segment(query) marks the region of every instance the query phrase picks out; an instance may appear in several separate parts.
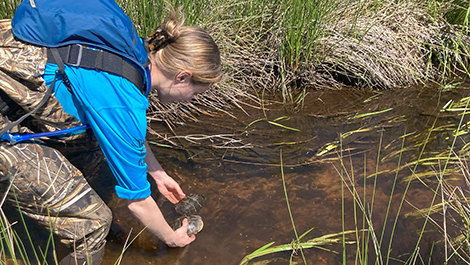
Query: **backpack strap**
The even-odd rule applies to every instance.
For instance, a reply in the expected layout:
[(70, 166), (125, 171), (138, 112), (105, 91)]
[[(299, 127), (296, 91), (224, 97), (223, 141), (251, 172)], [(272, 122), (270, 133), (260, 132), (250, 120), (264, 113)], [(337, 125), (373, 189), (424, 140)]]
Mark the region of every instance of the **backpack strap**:
[[(122, 56), (116, 54), (105, 50), (100, 50), (90, 49), (80, 44), (73, 44), (56, 48), (49, 48), (47, 50), (48, 63), (58, 64), (58, 60), (51, 50), (57, 49), (64, 64), (72, 66), (103, 71), (123, 77), (132, 82), (145, 96), (147, 88), (144, 84), (144, 78), (138, 69), (122, 58)], [(65, 76), (65, 73), (60, 73), (64, 76)]]
[(0, 136), (1, 136), (12, 129), (14, 127), (18, 125), (28, 117), (39, 109), (47, 102), (50, 97), (51, 96), (54, 84), (55, 84), (56, 79), (55, 77), (50, 86), (47, 90), (44, 96), (37, 106), (31, 111), (25, 114), (17, 120), (14, 122), (10, 123), (0, 130)]
[[(28, 117), (34, 113), (38, 110), (48, 101), (52, 94), (53, 88), (57, 79), (57, 73), (49, 87), (46, 91), (43, 97), (36, 107), (31, 111), (25, 114), (17, 120), (11, 123), (10, 123), (0, 130), (0, 137), (1, 137), (6, 133), (12, 129), (14, 127), (18, 125)], [(67, 88), (71, 91), (70, 87), (70, 83), (64, 71), (64, 65), (61, 60), (60, 56), (57, 50), (57, 48), (51, 48), (51, 57), (56, 57), (57, 59), (59, 68), (58, 71), (62, 76), (64, 84), (66, 84)]]
[[(144, 87), (143, 77), (139, 71), (120, 56), (110, 52), (90, 49), (86, 48), (79, 44), (74, 44), (56, 48), (48, 48), (47, 51), (48, 62), (59, 65), (57, 71), (62, 77), (62, 79), (69, 91), (73, 94), (70, 82), (64, 70), (65, 68), (64, 64), (91, 69), (105, 71), (117, 75), (122, 76), (132, 82), (145, 96), (147, 93), (147, 86)], [(49, 99), (52, 94), (53, 88), (57, 79), (57, 73), (54, 79), (37, 106), (31, 111), (25, 114), (17, 120), (9, 124), (0, 130), (0, 137), (8, 137), (5, 134), (43, 106)], [(147, 63), (143, 66), (146, 67)]]

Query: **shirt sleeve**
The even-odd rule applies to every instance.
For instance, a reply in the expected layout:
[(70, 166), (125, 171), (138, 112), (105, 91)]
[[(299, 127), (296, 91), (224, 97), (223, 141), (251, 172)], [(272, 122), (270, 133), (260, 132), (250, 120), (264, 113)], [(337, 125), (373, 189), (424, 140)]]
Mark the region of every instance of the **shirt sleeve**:
[[(151, 195), (150, 184), (147, 180), (147, 166), (144, 161), (146, 155), (145, 142), (147, 124), (146, 111), (148, 104), (147, 98), (129, 81), (122, 77), (98, 71), (66, 66), (65, 71), (72, 85), (73, 96), (60, 80), (56, 81), (55, 94), (57, 98), (67, 112), (77, 117), (81, 122), (90, 124), (118, 184), (115, 188), (118, 197), (131, 200), (145, 198)], [(57, 69), (52, 65), (47, 64), (45, 78), (49, 85), (53, 78), (47, 68)]]

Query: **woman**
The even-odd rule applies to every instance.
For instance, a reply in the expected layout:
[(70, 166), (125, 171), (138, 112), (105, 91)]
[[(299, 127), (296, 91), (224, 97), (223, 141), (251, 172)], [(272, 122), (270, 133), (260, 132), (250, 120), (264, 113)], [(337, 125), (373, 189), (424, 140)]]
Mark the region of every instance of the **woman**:
[[(196, 27), (182, 27), (182, 21), (176, 21), (176, 13), (172, 11), (172, 16), (158, 28), (149, 40), (151, 83), (152, 89), (158, 92), (159, 100), (163, 103), (182, 101), (189, 102), (193, 96), (204, 92), (208, 89), (210, 84), (219, 81), (221, 74), (220, 54), (217, 47), (211, 37), (203, 29)], [(144, 199), (136, 200), (129, 200), (129, 208), (139, 219), (144, 224), (156, 235), (170, 246), (183, 246), (193, 241), (196, 237), (192, 236), (188, 239), (183, 229), (182, 233), (174, 233), (164, 220), (153, 199), (149, 196)], [(145, 161), (148, 166), (148, 172), (154, 178), (161, 193), (174, 203), (186, 197), (175, 181), (166, 174), (152, 153), (148, 151)], [(150, 150), (146, 141), (146, 149)], [(188, 224), (185, 220), (183, 227)], [(153, 220), (160, 220), (157, 222), (150, 222)], [(152, 214), (148, 214), (149, 209)]]
[[(175, 231), (167, 224), (154, 200), (150, 196), (151, 192), (147, 177), (147, 172), (153, 177), (160, 192), (175, 204), (185, 196), (178, 184), (164, 171), (150, 150), (145, 139), (147, 123), (145, 114), (148, 106), (147, 92), (143, 93), (138, 81), (141, 75), (149, 88), (157, 93), (161, 102), (188, 101), (196, 94), (202, 93), (221, 78), (221, 65), (219, 49), (210, 36), (201, 28), (181, 26), (183, 22), (176, 19), (177, 12), (172, 11), (169, 18), (148, 38), (148, 57), (143, 55), (145, 41), (135, 38), (136, 32), (130, 20), (112, 0), (88, 0), (84, 1), (58, 0), (29, 0), (20, 5), (12, 21), (14, 39), (7, 28), (2, 29), (4, 40), (4, 50), (10, 48), (12, 55), (0, 68), (6, 73), (0, 72), (0, 82), (4, 95), (2, 99), (10, 106), (18, 106), (27, 112), (37, 105), (33, 95), (50, 87), (54, 93), (45, 106), (31, 116), (35, 126), (23, 127), (22, 131), (54, 130), (78, 124), (89, 124), (118, 183), (115, 189), (118, 196), (127, 200), (130, 211), (156, 236), (172, 247), (182, 247), (195, 240), (195, 236), (186, 234), (187, 220), (183, 221), (183, 226)], [(19, 204), (23, 212), (57, 234), (71, 249), (71, 254), (61, 258), (60, 264), (85, 264), (92, 259), (93, 264), (99, 264), (102, 258), (105, 241), (111, 222), (110, 210), (88, 185), (80, 172), (58, 152), (48, 146), (34, 142), (11, 145), (4, 143), (0, 145), (0, 173), (4, 174), (2, 187), (11, 186), (7, 196), (8, 200)], [(96, 65), (106, 65), (105, 54), (119, 55), (124, 65), (131, 65), (136, 70), (133, 78), (127, 78), (102, 68), (82, 67), (77, 60), (71, 62), (67, 61), (72, 53), (69, 48), (63, 67), (59, 57), (48, 55), (48, 63), (44, 66), (45, 51), (40, 46), (57, 47), (62, 45), (78, 47), (78, 60), (82, 60), (82, 53), (96, 53)], [(32, 63), (41, 77), (24, 75)], [(28, 53), (25, 60), (31, 64), (24, 67), (18, 61), (25, 53), (17, 54), (19, 49)], [(1, 113), (10, 119), (19, 113), (15, 110)], [(67, 144), (59, 150), (67, 153)], [(23, 85), (17, 83), (17, 79), (25, 81)], [(36, 83), (36, 88), (31, 90), (31, 83)], [(62, 108), (57, 108), (57, 99)], [(23, 98), (25, 89), (28, 96)]]

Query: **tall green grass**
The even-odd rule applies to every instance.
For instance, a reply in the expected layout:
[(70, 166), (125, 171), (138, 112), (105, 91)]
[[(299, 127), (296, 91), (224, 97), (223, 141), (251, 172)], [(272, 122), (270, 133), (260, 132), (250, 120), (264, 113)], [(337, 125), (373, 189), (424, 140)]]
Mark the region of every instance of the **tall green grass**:
[(4, 0), (0, 2), (0, 19), (11, 18), (13, 15), (16, 8), (21, 1), (22, 0)]
[(449, 10), (445, 15), (446, 18), (449, 23), (454, 24), (460, 25), (467, 30), (468, 30), (470, 15), (470, 1), (466, 0), (453, 0), (451, 1), (437, 1), (436, 4), (443, 4), (445, 3), (449, 4)]
[[(468, 0), (422, 0), (418, 1), (352, 0), (347, 1), (333, 0), (279, 0), (275, 1), (261, 0), (246, 1), (226, 0), (205, 0), (196, 2), (187, 0), (164, 1), (160, 0), (116, 0), (134, 22), (140, 35), (144, 37), (152, 33), (156, 26), (160, 24), (166, 15), (165, 5), (169, 4), (175, 7), (183, 7), (187, 24), (205, 27), (214, 37), (221, 48), (225, 63), (226, 77), (219, 87), (227, 92), (236, 88), (243, 90), (262, 89), (266, 87), (275, 92), (281, 92), (286, 102), (301, 104), (306, 86), (320, 86), (348, 84), (373, 86), (389, 88), (398, 85), (410, 85), (439, 78), (443, 79), (455, 72), (455, 67), (468, 76), (467, 66), (469, 54), (468, 21), (470, 9)], [(417, 39), (423, 28), (406, 29), (398, 35), (406, 36), (409, 29), (410, 37), (384, 40), (379, 25), (387, 25), (402, 18), (393, 16), (407, 8), (418, 8), (424, 21), (430, 24), (428, 28), (435, 27), (433, 39)], [(21, 1), (17, 0), (6, 0), (0, 3), (0, 18), (8, 18), (13, 15), (14, 7)], [(415, 61), (401, 63), (402, 49), (429, 50), (425, 58), (420, 58), (421, 54), (415, 54)], [(391, 42), (413, 42), (414, 48)], [(441, 22), (446, 18), (449, 27), (444, 29)], [(428, 67), (416, 67), (412, 64), (422, 64), (423, 60)], [(461, 29), (460, 34), (453, 31), (456, 26)], [(415, 51), (404, 51), (409, 54), (412, 56)], [(396, 51), (398, 58), (390, 57)], [(434, 71), (441, 71), (443, 75), (437, 75)], [(434, 70), (435, 64), (440, 70)], [(412, 15), (416, 10), (410, 9)], [(391, 22), (385, 21), (389, 17)]]
[[(201, 26), (209, 30), (219, 44), (224, 55), (227, 72), (227, 86), (242, 86), (246, 89), (269, 89), (276, 93), (280, 90), (286, 101), (296, 101), (295, 89), (302, 89), (302, 83), (297, 86), (296, 80), (320, 78), (315, 75), (316, 67), (330, 51), (323, 42), (342, 16), (350, 16), (351, 20), (342, 38), (353, 36), (358, 43), (380, 19), (373, 20), (375, 12), (385, 10), (390, 2), (385, 0), (351, 1), (317, 0), (280, 0), (276, 1), (260, 0), (247, 1), (221, 0), (199, 1), (179, 0), (171, 1), (171, 5), (184, 7), (187, 24)], [(366, 204), (367, 191), (366, 187), (358, 187), (352, 163), (343, 162), (337, 172), (344, 185), (344, 197), (348, 193), (354, 198), (355, 230), (357, 240), (357, 263), (362, 264), (388, 264), (394, 259), (390, 255), (392, 249), (393, 231), (389, 242), (385, 242), (385, 220), (381, 231), (376, 231), (372, 222), (375, 189), (372, 190), (372, 200), (368, 209)], [(434, 48), (434, 53), (423, 60), (438, 60), (443, 69), (448, 69), (453, 60), (452, 56), (466, 53), (464, 37), (468, 34), (470, 3), (466, 0), (440, 1), (434, 0), (417, 1), (426, 6), (431, 19), (439, 20), (442, 15), (450, 25), (455, 24), (460, 25), (461, 35), (455, 37), (455, 41), (451, 43), (442, 42), (442, 46), (436, 46), (432, 43), (421, 43), (426, 47)], [(165, 2), (155, 0), (117, 0), (119, 4), (134, 22), (141, 36), (148, 36), (165, 17)], [(398, 213), (390, 213), (392, 197), (398, 178), (398, 172), (404, 168), (401, 162), (402, 155), (407, 149), (403, 146), (394, 154), (399, 157), (392, 191), (386, 212), (386, 219), (392, 215), (394, 219), (392, 231), (396, 229)], [(8, 223), (2, 223), (0, 229), (3, 237), (9, 239), (1, 244), (6, 249), (23, 248)], [(0, 3), (0, 18), (11, 18), (20, 0), (5, 0)], [(412, 264), (420, 257), (416, 247), (406, 264)], [(407, 187), (422, 176), (413, 171), (411, 177), (407, 179)], [(358, 26), (363, 17), (371, 17), (371, 24), (363, 28)], [(433, 163), (433, 161), (425, 160), (420, 156), (417, 162), (410, 165), (415, 168), (419, 162)], [(379, 160), (377, 160), (376, 172), (372, 174), (375, 182), (379, 174)], [(450, 161), (461, 162), (447, 153), (442, 156)], [(466, 62), (456, 58), (465, 72)], [(364, 171), (363, 179), (365, 184), (370, 174)], [(296, 235), (295, 241), (300, 245), (302, 236)], [(436, 199), (440, 197), (439, 189), (434, 189)], [(438, 178), (439, 187), (444, 185), (444, 179)], [(400, 201), (400, 207), (404, 204), (406, 191)], [(430, 221), (431, 210), (424, 215)], [(410, 136), (406, 133), (401, 140), (404, 141)], [(266, 251), (271, 246), (266, 246), (260, 250)], [(423, 151), (428, 137), (422, 143)], [(374, 259), (370, 261), (371, 253), (375, 253)], [(364, 80), (369, 83), (368, 76), (364, 75)], [(344, 245), (349, 241), (343, 236)], [(337, 66), (339, 62), (335, 62), (330, 68)], [(14, 257), (23, 255), (15, 252)], [(424, 234), (424, 226), (419, 232)], [(382, 253), (380, 249), (385, 249), (387, 253)], [(364, 190), (361, 195), (358, 190)]]
[[(17, 202), (17, 209), (19, 213), (19, 220), (12, 223), (9, 220), (9, 216), (6, 215), (4, 211), (4, 205), (6, 198), (6, 194), (3, 194), (0, 203), (0, 264), (23, 264), (27, 265), (32, 264), (46, 264), (48, 256), (52, 255), (47, 253), (50, 250), (55, 253), (54, 236), (52, 230), (49, 232), (49, 236), (47, 240), (45, 240), (46, 245), (38, 247), (36, 240), (31, 235), (29, 229), (26, 224), (26, 221), (21, 211), (20, 207)], [(15, 229), (22, 229), (25, 233), (21, 236)], [(54, 223), (50, 225), (54, 228)], [(15, 198), (18, 195), (14, 194)]]

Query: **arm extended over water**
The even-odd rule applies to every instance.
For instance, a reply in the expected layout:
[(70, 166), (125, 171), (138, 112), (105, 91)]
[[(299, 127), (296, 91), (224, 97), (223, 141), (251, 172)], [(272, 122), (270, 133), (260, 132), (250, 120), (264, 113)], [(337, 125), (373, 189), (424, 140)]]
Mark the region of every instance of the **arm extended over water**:
[(158, 206), (152, 197), (150, 196), (146, 198), (138, 200), (128, 200), (128, 208), (150, 232), (166, 243), (169, 247), (182, 247), (189, 244), (196, 239), (193, 234), (190, 238), (187, 234), (188, 219), (183, 220), (183, 225), (175, 231), (170, 227), (164, 218)]
[[(190, 237), (186, 234), (188, 222), (185, 218), (182, 227), (174, 231), (165, 220), (158, 206), (151, 196), (138, 200), (128, 200), (128, 207), (133, 214), (156, 236), (165, 242), (168, 246), (177, 247), (182, 247), (190, 243), (195, 240), (194, 234)], [(176, 203), (186, 196), (185, 195), (176, 181), (168, 175), (167, 175), (153, 154), (147, 142), (145, 142), (147, 153), (145, 160), (148, 166), (148, 172), (154, 179), (160, 192), (171, 202)]]

